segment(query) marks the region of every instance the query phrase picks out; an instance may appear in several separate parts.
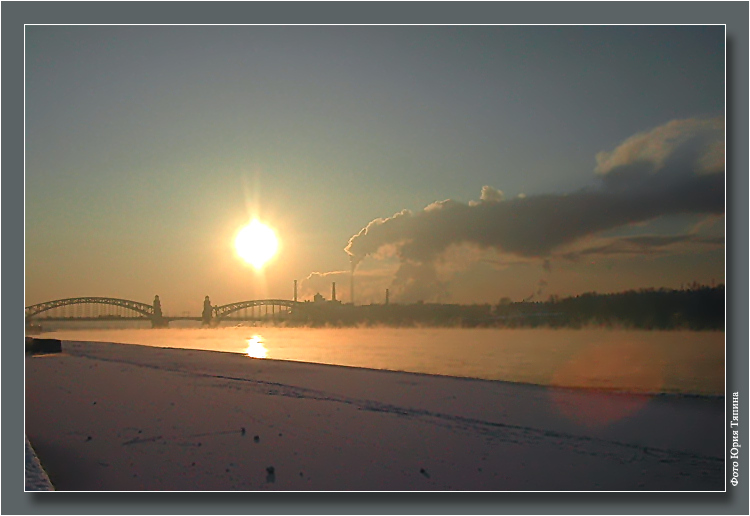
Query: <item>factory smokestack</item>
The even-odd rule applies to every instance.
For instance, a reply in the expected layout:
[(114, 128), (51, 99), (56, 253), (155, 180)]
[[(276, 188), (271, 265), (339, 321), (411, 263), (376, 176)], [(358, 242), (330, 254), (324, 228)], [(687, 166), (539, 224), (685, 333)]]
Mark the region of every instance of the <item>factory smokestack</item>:
[(354, 305), (354, 276), (355, 264), (352, 260), (351, 274), (350, 279), (350, 300), (353, 307)]
[(297, 302), (297, 297), (298, 299), (297, 292), (297, 280), (294, 280), (294, 294), (293, 298), (294, 302)]
[(332, 284), (332, 295), (331, 297), (332, 301), (336, 301), (336, 284), (334, 281)]
[(385, 294), (385, 305), (389, 305), (389, 289), (386, 289)]

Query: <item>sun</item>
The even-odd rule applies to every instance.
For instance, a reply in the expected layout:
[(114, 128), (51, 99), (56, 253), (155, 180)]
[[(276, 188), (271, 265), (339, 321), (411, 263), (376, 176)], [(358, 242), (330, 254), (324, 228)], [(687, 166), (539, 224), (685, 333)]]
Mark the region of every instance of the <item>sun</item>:
[(276, 253), (278, 249), (278, 239), (273, 229), (259, 221), (255, 219), (239, 231), (235, 239), (235, 248), (238, 255), (246, 262), (251, 265), (257, 270), (261, 269)]

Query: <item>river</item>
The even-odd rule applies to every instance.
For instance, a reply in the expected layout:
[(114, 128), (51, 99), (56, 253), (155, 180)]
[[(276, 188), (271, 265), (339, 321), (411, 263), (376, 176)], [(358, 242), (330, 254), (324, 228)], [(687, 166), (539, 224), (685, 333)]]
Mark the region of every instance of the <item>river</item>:
[(300, 328), (239, 326), (216, 328), (122, 329), (60, 329), (43, 333), (43, 337), (74, 341), (95, 341), (239, 353), (247, 355), (249, 359), (289, 360), (388, 370), (569, 387), (581, 387), (646, 392), (722, 395), (724, 391), (725, 332), (649, 331), (606, 329), (475, 329), (417, 328)]

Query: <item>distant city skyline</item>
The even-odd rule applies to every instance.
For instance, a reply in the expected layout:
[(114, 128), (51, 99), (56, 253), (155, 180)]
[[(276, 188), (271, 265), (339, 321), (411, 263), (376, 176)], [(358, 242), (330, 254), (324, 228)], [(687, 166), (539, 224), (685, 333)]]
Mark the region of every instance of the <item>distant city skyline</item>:
[[(109, 296), (148, 302), (158, 293), (166, 313), (198, 312), (205, 294), (217, 305), (254, 298), (293, 298), (293, 280), (298, 280), (301, 301), (319, 292), (328, 298), (335, 280), (338, 300), (350, 303), (349, 278), (355, 264), (355, 303), (383, 303), (387, 287), (393, 302), (497, 303), (503, 296), (515, 300), (654, 287), (677, 288), (694, 280), (705, 284), (724, 282), (725, 195), (724, 130), (724, 26), (44, 26), (26, 25), (26, 169), (25, 173), (26, 305), (77, 296)], [(276, 230), (279, 254), (259, 272), (245, 264), (232, 247), (235, 234), (255, 216)]]

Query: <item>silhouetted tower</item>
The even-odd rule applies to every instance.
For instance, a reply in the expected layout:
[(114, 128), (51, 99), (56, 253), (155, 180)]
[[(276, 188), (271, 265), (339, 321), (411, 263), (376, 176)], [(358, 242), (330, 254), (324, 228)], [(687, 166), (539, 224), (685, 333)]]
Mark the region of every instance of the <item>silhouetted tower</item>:
[(336, 300), (336, 284), (334, 281), (332, 284), (332, 294), (331, 299), (334, 303)]
[(352, 305), (353, 307), (354, 305), (354, 272), (355, 266), (352, 264), (350, 279), (350, 301)]
[(154, 299), (153, 305), (154, 311), (154, 315), (152, 319), (152, 327), (156, 328), (159, 327), (167, 327), (167, 321), (164, 321), (161, 307), (160, 300), (157, 294)]
[(385, 305), (389, 305), (389, 289), (386, 289), (385, 294)]
[(204, 302), (204, 306), (202, 314), (202, 325), (206, 326), (211, 324), (212, 320), (212, 307), (210, 301), (209, 296), (205, 296)]
[(297, 297), (298, 299), (297, 292), (297, 280), (294, 280), (294, 294), (293, 298), (294, 302), (297, 302)]

